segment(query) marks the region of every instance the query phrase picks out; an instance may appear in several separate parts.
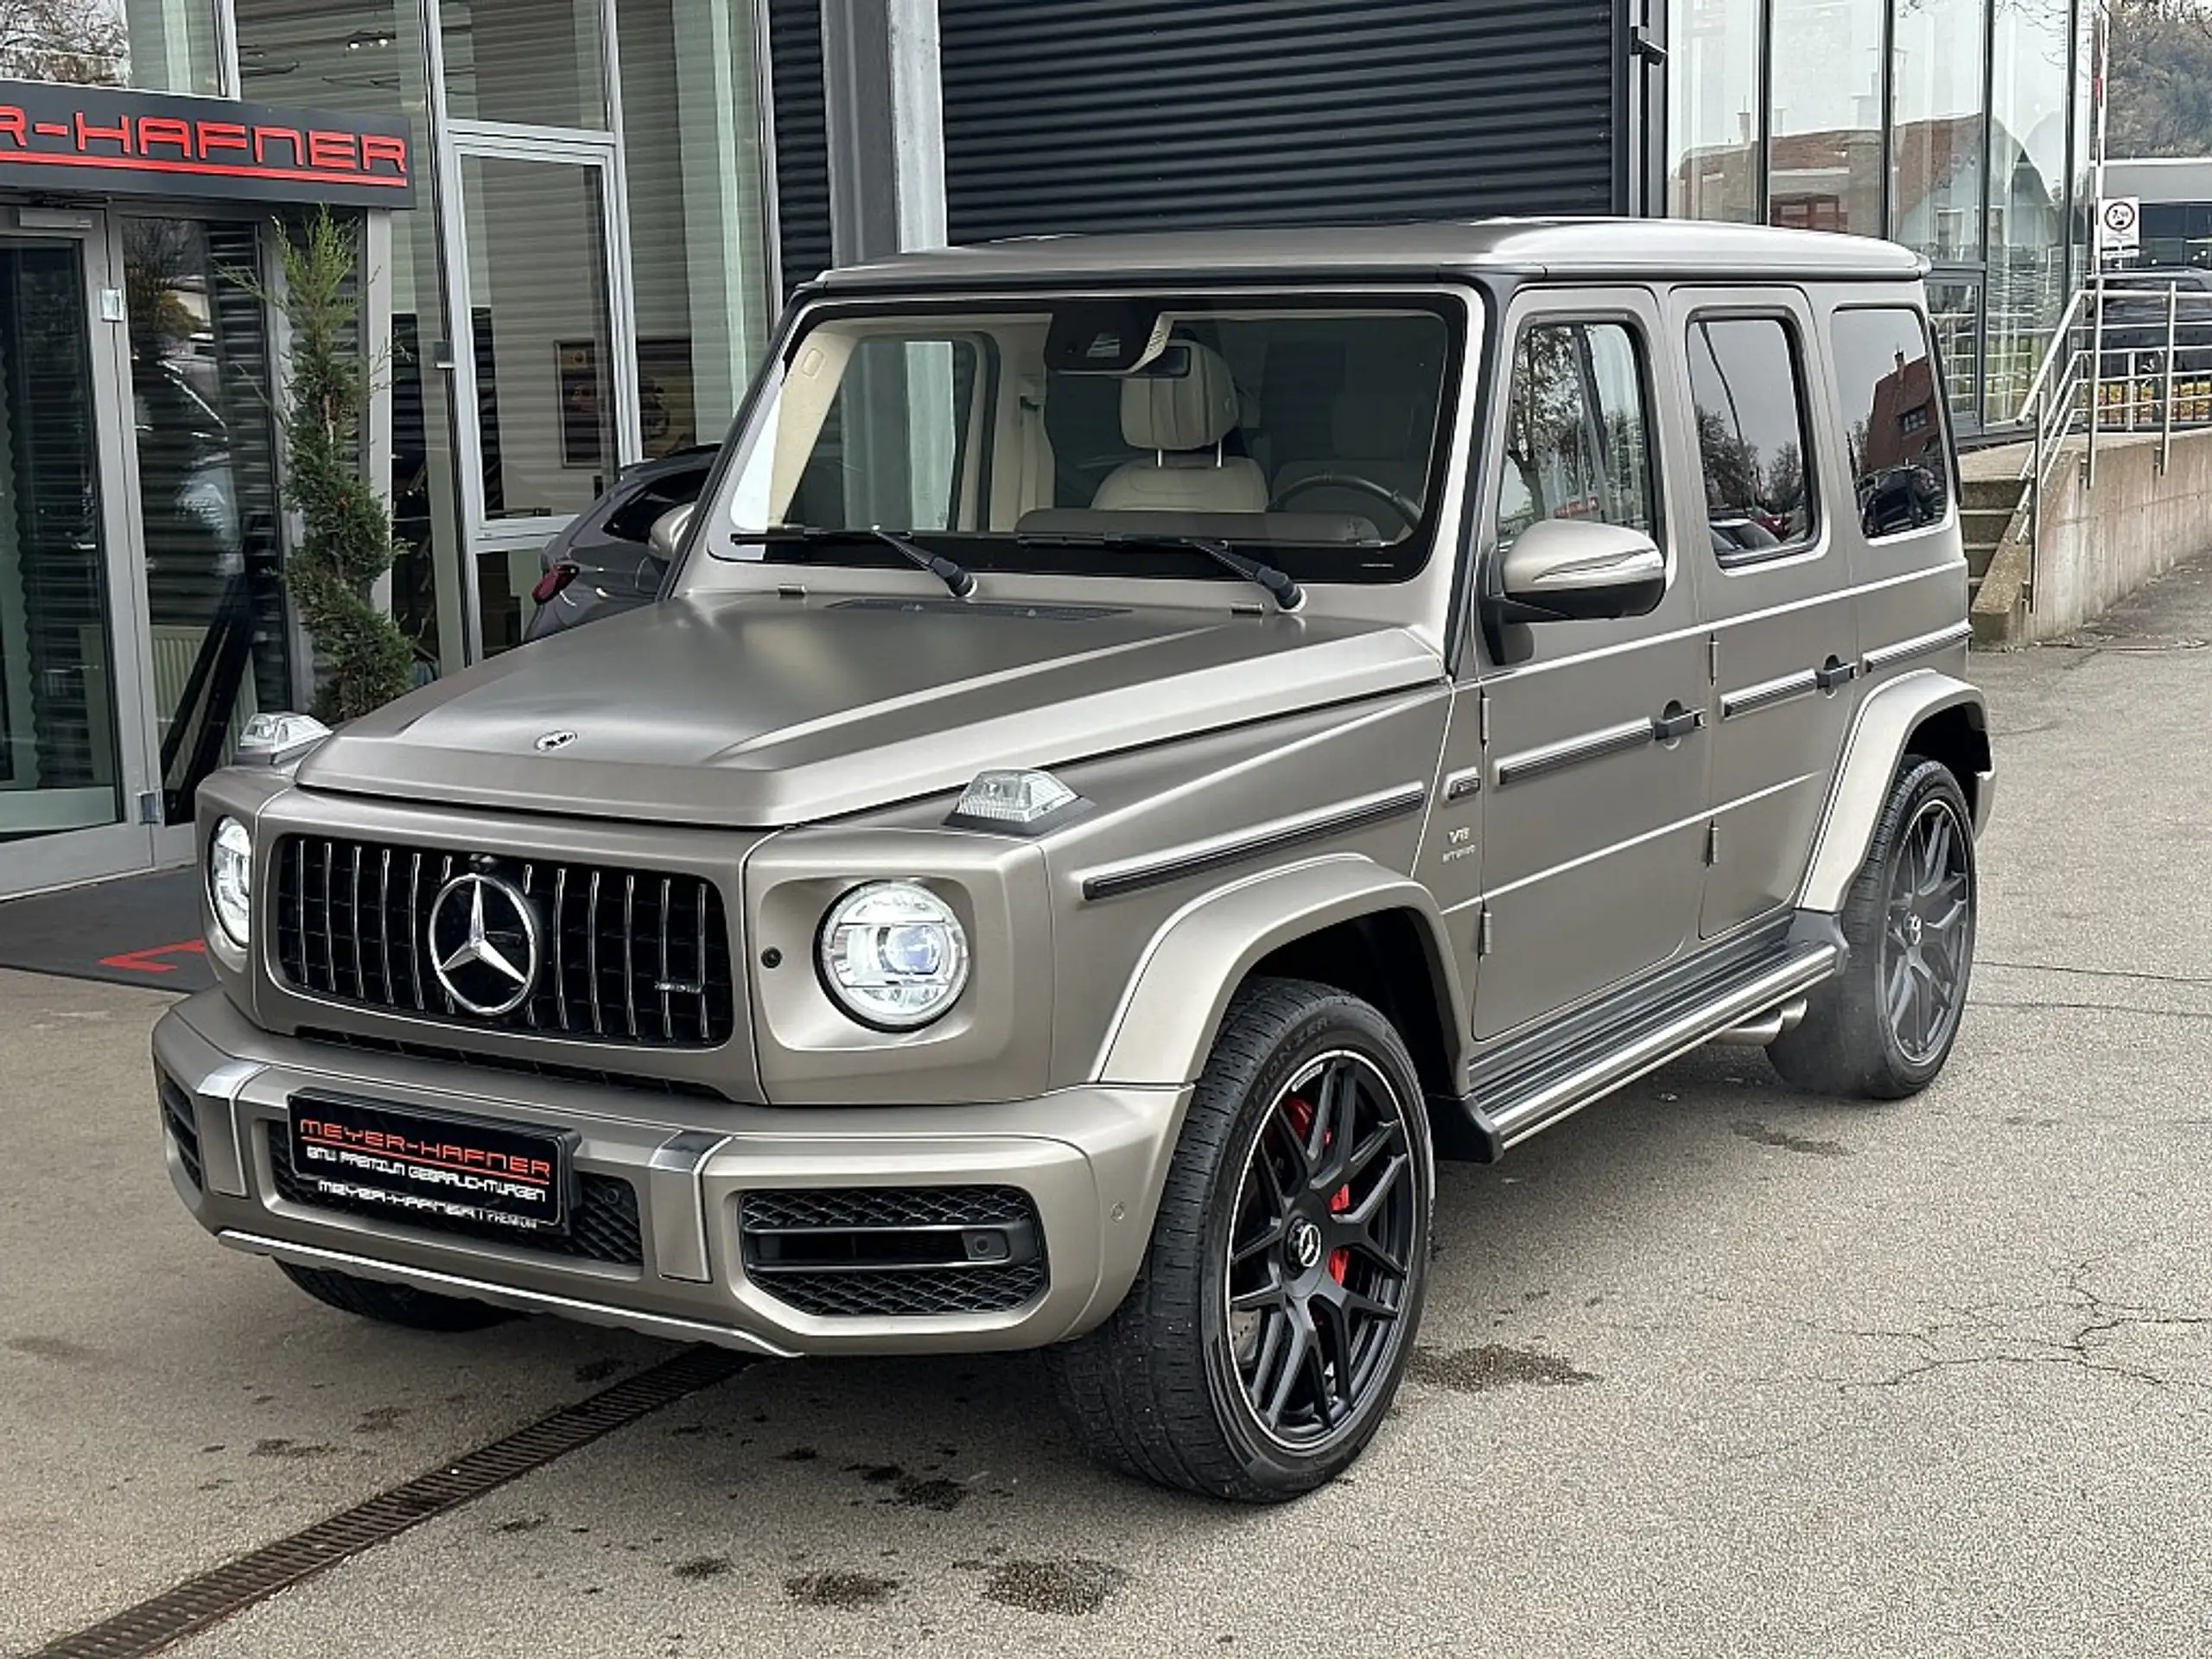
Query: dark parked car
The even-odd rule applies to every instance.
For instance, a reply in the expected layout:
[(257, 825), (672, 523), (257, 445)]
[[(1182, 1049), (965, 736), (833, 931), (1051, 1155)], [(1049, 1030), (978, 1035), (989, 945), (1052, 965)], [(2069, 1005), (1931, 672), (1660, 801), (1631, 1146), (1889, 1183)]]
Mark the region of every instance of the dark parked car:
[(525, 640), (534, 640), (649, 603), (658, 596), (668, 565), (652, 543), (652, 527), (674, 509), (696, 504), (720, 450), (717, 445), (689, 448), (623, 469), (608, 489), (549, 543), (543, 553), (544, 573), (532, 594), (537, 604), (525, 630)]

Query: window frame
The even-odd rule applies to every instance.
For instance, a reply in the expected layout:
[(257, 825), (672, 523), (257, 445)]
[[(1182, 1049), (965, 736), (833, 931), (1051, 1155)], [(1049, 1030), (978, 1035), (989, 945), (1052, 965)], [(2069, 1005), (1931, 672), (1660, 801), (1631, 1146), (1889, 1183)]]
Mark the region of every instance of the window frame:
[[(1683, 392), (1689, 403), (1691, 442), (1695, 448), (1697, 404), (1689, 358), (1691, 336), (1702, 323), (1713, 321), (1776, 321), (1782, 327), (1795, 385), (1801, 463), (1805, 477), (1807, 525), (1803, 535), (1770, 548), (1744, 549), (1727, 555), (1713, 547), (1712, 557), (1720, 570), (1732, 572), (1788, 559), (1823, 556), (1827, 550), (1824, 480), (1819, 460), (1805, 340), (1795, 311), (1772, 304), (1745, 303), (1699, 306), (1690, 310), (1684, 320)], [(1695, 451), (1702, 497), (1706, 480), (1702, 452)]]
[[(1484, 588), (1494, 595), (1498, 592), (1497, 573), (1510, 543), (1504, 537), (1501, 517), (1503, 504), (1504, 469), (1510, 461), (1512, 415), (1522, 351), (1530, 334), (1538, 329), (1571, 327), (1581, 332), (1599, 326), (1615, 326), (1624, 333), (1635, 361), (1645, 453), (1646, 510), (1650, 522), (1643, 529), (1668, 559), (1669, 591), (1674, 581), (1665, 454), (1656, 417), (1659, 407), (1654, 357), (1643, 317), (1624, 309), (1533, 308), (1519, 319), (1504, 359), (1505, 378), (1501, 395), (1495, 466), (1490, 468), (1489, 497), (1481, 524), (1482, 537), (1489, 548), (1492, 575)], [(1584, 396), (1583, 426), (1602, 453), (1605, 448), (1601, 421), (1592, 433), (1590, 394), (1598, 390), (1586, 331), (1578, 338), (1577, 366)]]
[[(1834, 368), (1833, 396), (1838, 436), (1843, 444), (1853, 505), (1852, 521), (1855, 531), (1868, 546), (1885, 545), (1908, 537), (1940, 531), (1951, 524), (1962, 507), (1955, 423), (1950, 407), (1948, 375), (1938, 346), (1931, 316), (1926, 308), (1901, 298), (1842, 302), (1827, 308), (1825, 317), (1828, 359)], [(1849, 453), (1851, 425), (1845, 400), (1847, 394), (1835, 342), (1836, 324), (1847, 315), (1876, 312), (1901, 313), (1916, 321), (1930, 365), (1937, 427), (1944, 460), (1945, 512), (1933, 522), (1874, 535), (1866, 530), (1863, 512), (1858, 508), (1859, 471)]]

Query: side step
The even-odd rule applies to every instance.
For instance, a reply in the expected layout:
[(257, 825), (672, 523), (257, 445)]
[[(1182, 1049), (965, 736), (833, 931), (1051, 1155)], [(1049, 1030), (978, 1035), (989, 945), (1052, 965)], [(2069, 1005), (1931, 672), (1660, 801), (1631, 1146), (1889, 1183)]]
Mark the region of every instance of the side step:
[(1463, 1099), (1438, 1101), (1439, 1154), (1485, 1162), (1606, 1095), (1709, 1041), (1764, 1046), (1803, 1018), (1805, 993), (1841, 969), (1847, 949), (1833, 918), (1801, 915), (1792, 927), (1766, 933), (1716, 960), (1681, 964), (1594, 1008), (1560, 1029), (1522, 1040), (1476, 1065), (1475, 1090)]

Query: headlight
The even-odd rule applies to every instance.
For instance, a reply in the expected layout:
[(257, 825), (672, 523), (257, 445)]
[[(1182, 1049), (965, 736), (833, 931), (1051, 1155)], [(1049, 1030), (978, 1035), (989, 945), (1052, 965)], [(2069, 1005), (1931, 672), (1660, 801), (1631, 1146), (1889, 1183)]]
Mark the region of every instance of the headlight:
[(236, 946), (243, 950), (248, 944), (251, 923), (251, 879), (252, 848), (250, 832), (239, 820), (226, 817), (219, 821), (211, 841), (208, 864), (208, 889), (213, 914), (224, 935)]
[(950, 906), (927, 889), (908, 881), (882, 881), (855, 887), (830, 908), (823, 924), (817, 953), (823, 984), (844, 1009), (861, 1023), (887, 1031), (912, 1031), (940, 1018), (958, 998), (968, 977), (969, 953), (964, 931)]

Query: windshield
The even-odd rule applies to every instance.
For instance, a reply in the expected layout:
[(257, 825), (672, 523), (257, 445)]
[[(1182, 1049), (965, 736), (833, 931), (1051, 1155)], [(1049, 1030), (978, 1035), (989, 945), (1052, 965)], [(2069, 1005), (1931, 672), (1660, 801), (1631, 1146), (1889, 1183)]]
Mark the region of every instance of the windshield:
[(1154, 296), (995, 302), (985, 307), (910, 304), (826, 311), (794, 340), (774, 366), (743, 438), (708, 550), (723, 558), (887, 565), (898, 558), (862, 534), (876, 528), (899, 531), (972, 569), (1235, 578), (1181, 543), (1194, 537), (1235, 546), (1304, 582), (1387, 582), (1409, 577), (1427, 558), (1442, 465), (1440, 428), (1459, 359), (1457, 308), (1420, 298), (1281, 302)]

